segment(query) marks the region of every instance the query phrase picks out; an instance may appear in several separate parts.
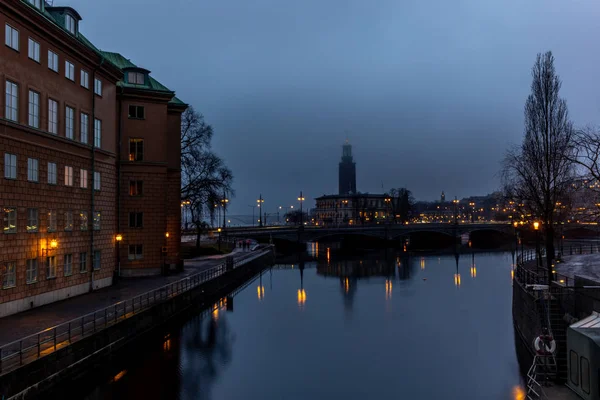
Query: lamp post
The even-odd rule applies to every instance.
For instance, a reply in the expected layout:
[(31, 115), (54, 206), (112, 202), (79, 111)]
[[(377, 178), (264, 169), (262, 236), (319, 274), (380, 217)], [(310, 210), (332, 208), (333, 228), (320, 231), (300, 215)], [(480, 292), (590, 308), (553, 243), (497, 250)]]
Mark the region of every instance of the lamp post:
[(303, 202), (305, 199), (303, 196), (303, 195), (301, 190), (300, 195), (298, 198), (298, 201), (300, 201), (300, 225), (303, 226)]
[(540, 257), (539, 238), (539, 222), (535, 221), (533, 224), (534, 229), (536, 233), (536, 269), (539, 268), (540, 264)]
[(117, 234), (115, 238), (116, 242), (117, 252), (117, 260), (118, 274), (119, 278), (121, 276), (120, 261), (120, 242), (121, 242), (123, 238), (122, 234)]
[(223, 229), (227, 228), (226, 227), (226, 208), (227, 204), (229, 201), (230, 200), (226, 198), (226, 194), (224, 191), (223, 196), (222, 200), (221, 198), (221, 203), (223, 210)]
[(262, 195), (262, 194), (259, 195), (259, 199), (257, 199), (257, 207), (259, 207), (259, 227), (263, 227), (262, 213), (262, 209), (261, 206), (264, 202), (264, 198), (263, 200)]
[(384, 201), (386, 204), (386, 210), (389, 217), (390, 207), (391, 209), (391, 203), (392, 199), (390, 197), (386, 197), (384, 200)]
[(453, 200), (454, 208), (454, 223), (457, 224), (458, 224), (457, 208), (459, 201), (455, 195), (455, 199)]
[(475, 204), (474, 202), (470, 202), (469, 204), (471, 207), (471, 223), (475, 222), (474, 221)]
[[(518, 235), (517, 230), (518, 222), (514, 221), (513, 224), (514, 229), (515, 245), (515, 254), (518, 254)], [(518, 256), (517, 259), (518, 261)]]

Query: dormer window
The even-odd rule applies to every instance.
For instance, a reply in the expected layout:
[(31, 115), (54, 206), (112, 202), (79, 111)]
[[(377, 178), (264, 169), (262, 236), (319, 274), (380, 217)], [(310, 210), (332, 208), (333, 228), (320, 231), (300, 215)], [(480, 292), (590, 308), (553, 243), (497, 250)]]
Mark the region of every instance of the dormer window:
[(65, 27), (71, 34), (75, 35), (76, 33), (76, 21), (74, 17), (68, 14), (66, 14), (65, 17)]
[(145, 83), (145, 76), (143, 73), (137, 72), (128, 72), (128, 83), (133, 84), (144, 85)]
[(28, 3), (41, 10), (42, 4), (42, 0), (27, 0), (28, 2)]

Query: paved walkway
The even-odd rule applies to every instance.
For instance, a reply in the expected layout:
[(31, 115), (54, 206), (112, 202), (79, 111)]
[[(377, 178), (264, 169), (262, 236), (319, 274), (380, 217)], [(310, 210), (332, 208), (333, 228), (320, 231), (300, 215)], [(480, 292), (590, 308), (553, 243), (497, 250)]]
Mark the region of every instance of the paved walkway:
[[(115, 285), (75, 297), (2, 318), (0, 318), (0, 346), (51, 327), (103, 308), (120, 301), (128, 299), (209, 268), (216, 266), (224, 261), (225, 255), (199, 257), (185, 261), (184, 271), (166, 276), (160, 276), (141, 278), (123, 278)], [(236, 248), (231, 254), (237, 259), (247, 253)]]

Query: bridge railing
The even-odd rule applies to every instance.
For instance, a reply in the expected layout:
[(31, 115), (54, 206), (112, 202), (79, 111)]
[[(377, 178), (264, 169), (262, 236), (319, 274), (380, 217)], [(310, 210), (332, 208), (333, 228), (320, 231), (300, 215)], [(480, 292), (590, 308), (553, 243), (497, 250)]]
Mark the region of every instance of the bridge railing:
[[(169, 299), (181, 294), (222, 275), (226, 272), (226, 261), (216, 266), (128, 299), (113, 304), (109, 306), (27, 336), (0, 347), (0, 375), (52, 353), (98, 331), (118, 323)], [(266, 254), (266, 250), (249, 253), (234, 261), (233, 267), (236, 268)]]

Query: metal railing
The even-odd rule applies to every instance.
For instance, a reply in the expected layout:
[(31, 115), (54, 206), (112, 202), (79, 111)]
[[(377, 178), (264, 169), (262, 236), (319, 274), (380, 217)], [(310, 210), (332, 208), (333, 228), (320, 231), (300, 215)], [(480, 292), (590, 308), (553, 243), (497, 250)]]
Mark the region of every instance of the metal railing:
[[(4, 345), (0, 347), (0, 374), (8, 372), (28, 363), (52, 353), (98, 331), (118, 323), (169, 299), (181, 294), (222, 275), (226, 272), (226, 261), (217, 266), (136, 296), (74, 319), (49, 328)], [(267, 251), (258, 251), (247, 254), (233, 262), (234, 269), (264, 255)]]

